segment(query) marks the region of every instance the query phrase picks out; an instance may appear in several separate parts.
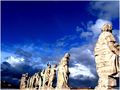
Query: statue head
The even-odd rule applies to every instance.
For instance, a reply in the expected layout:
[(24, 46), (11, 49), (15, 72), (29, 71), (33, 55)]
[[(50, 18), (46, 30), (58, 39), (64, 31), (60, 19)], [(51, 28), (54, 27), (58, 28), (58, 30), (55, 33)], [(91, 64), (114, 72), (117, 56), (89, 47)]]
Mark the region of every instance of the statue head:
[(107, 32), (112, 32), (112, 25), (107, 23), (108, 24), (104, 24), (102, 28), (103, 33), (104, 31)]
[(68, 54), (67, 52), (64, 56), (64, 57), (69, 58), (70, 56), (69, 52)]
[(27, 76), (28, 76), (28, 73), (24, 74)]
[(26, 72), (25, 77), (28, 77), (28, 73), (27, 74)]
[(54, 68), (58, 67), (57, 66), (57, 64), (53, 65)]
[(41, 73), (42, 74), (46, 73), (45, 72), (45, 69), (43, 69)]
[(47, 67), (50, 68), (51, 68), (51, 66), (48, 62)]
[(26, 75), (27, 74), (22, 74), (22, 77), (25, 77)]

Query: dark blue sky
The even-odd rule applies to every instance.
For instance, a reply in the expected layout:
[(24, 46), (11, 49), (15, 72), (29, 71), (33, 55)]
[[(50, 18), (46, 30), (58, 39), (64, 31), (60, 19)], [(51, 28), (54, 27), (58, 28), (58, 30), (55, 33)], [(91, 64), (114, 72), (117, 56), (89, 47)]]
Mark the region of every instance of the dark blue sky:
[(73, 34), (77, 33), (75, 31), (77, 25), (80, 25), (81, 20), (82, 21), (86, 22), (90, 20), (95, 20), (95, 16), (94, 18), (87, 12), (86, 7), (87, 7), (89, 2), (2, 2), (2, 42), (5, 43), (22, 43), (28, 40), (32, 41), (39, 40), (44, 41), (50, 43), (54, 42), (65, 35)]
[[(106, 23), (111, 23), (113, 26), (113, 33), (117, 41), (120, 39), (119, 34), (119, 3), (114, 1), (103, 1), (97, 2), (93, 1), (86, 1), (72, 2), (74, 1), (66, 2), (67, 1), (61, 2), (48, 1), (42, 2), (34, 1), (25, 1), (21, 2), (17, 1), (7, 1), (2, 3), (1, 12), (1, 19), (2, 23), (1, 27), (2, 33), (2, 60), (2, 79), (9, 81), (14, 82), (14, 80), (18, 81), (22, 73), (29, 72), (32, 76), (33, 72), (35, 72), (41, 69), (45, 68), (47, 63), (54, 64), (58, 64), (60, 60), (67, 51), (71, 54), (70, 61), (70, 67), (69, 67), (71, 75), (70, 77), (72, 81), (70, 81), (70, 85), (74, 87), (96, 87), (98, 77), (97, 76), (95, 63), (94, 56), (94, 51), (95, 44), (101, 31), (101, 27)], [(89, 83), (88, 81), (93, 82)]]

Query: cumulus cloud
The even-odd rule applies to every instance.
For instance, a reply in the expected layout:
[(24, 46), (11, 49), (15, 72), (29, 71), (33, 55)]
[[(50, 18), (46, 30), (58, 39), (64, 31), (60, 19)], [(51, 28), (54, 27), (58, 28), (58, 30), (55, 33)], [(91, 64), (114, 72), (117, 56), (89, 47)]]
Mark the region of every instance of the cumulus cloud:
[(98, 19), (94, 22), (92, 21), (88, 21), (86, 25), (85, 24), (84, 25), (82, 21), (81, 26), (82, 27), (78, 26), (76, 27), (76, 31), (80, 34), (80, 38), (85, 38), (89, 40), (89, 38), (94, 38), (95, 40), (96, 36), (98, 36), (100, 34), (102, 26), (107, 23), (112, 24), (111, 21), (106, 20), (102, 19)]
[(11, 56), (5, 61), (7, 62), (13, 66), (14, 68), (16, 64), (19, 64), (24, 62), (24, 58), (18, 58)]
[[(88, 12), (97, 18), (98, 18), (95, 22), (95, 23), (92, 21), (88, 21), (88, 25), (90, 22), (90, 25), (86, 27), (88, 28), (85, 28), (89, 30), (87, 31), (91, 30), (94, 34), (94, 38), (96, 38), (96, 35), (97, 37), (99, 33), (100, 35), (101, 30), (101, 26), (102, 28), (103, 24), (108, 23), (112, 24), (114, 20), (118, 19), (119, 17), (119, 1), (115, 0), (117, 1), (98, 1), (90, 2), (90, 3), (87, 9), (88, 9)], [(116, 30), (116, 27), (113, 31), (113, 34), (116, 36), (118, 32), (118, 30)], [(116, 37), (118, 41), (119, 38), (120, 37)]]
[[(108, 20), (100, 19), (98, 19), (95, 21), (96, 22), (90, 25), (88, 25), (90, 26), (86, 28), (90, 28), (87, 30), (91, 30), (89, 31), (93, 32), (93, 39), (96, 40), (101, 32), (102, 26), (107, 23), (107, 24), (111, 24), (112, 26), (112, 22)], [(113, 28), (112, 32), (113, 30), (113, 33), (114, 37), (115, 36), (117, 43), (120, 39), (119, 34), (119, 30)], [(88, 23), (89, 23), (89, 22), (88, 21)]]
[(69, 52), (70, 52), (71, 56), (70, 64), (72, 64), (70, 68), (70, 70), (71, 74), (72, 72), (71, 77), (79, 79), (79, 76), (83, 75), (83, 78), (81, 78), (82, 79), (84, 79), (87, 78), (85, 79), (90, 78), (98, 78), (95, 76), (97, 76), (95, 63), (93, 51), (94, 44), (92, 43), (90, 44), (84, 45), (77, 47), (75, 47), (71, 48)]
[[(2, 56), (5, 56), (1, 58), (3, 58), (1, 64), (2, 70), (1, 68), (2, 72), (2, 77), (3, 79), (5, 75), (6, 76), (11, 77), (11, 79), (15, 77), (19, 79), (18, 75), (19, 76), (21, 76), (22, 73), (26, 73), (27, 72), (31, 75), (35, 72), (41, 70), (43, 66), (40, 65), (40, 58), (38, 57), (31, 57), (27, 58), (29, 57), (26, 58), (24, 57), (28, 55), (28, 52), (22, 54), (22, 52), (26, 52), (23, 50), (19, 53), (15, 53), (4, 51), (2, 51)], [(16, 76), (13, 75), (16, 73)], [(11, 75), (13, 76), (10, 76)]]
[(1, 54), (1, 63), (5, 61), (7, 61), (5, 60), (9, 57), (7, 56), (15, 56), (12, 52), (2, 51)]
[[(102, 19), (98, 18), (100, 19), (98, 19), (94, 22), (92, 21), (88, 21), (86, 25), (85, 24), (83, 28), (82, 24), (81, 27), (79, 26), (76, 27), (76, 32), (78, 32), (80, 36), (80, 38), (84, 39), (85, 37), (88, 41), (89, 43), (90, 39), (89, 41), (90, 38), (94, 40), (94, 43), (96, 41), (98, 37), (101, 32), (102, 26), (107, 23), (112, 25), (112, 22), (108, 20)], [(120, 39), (119, 34), (119, 30), (115, 28), (113, 28), (113, 34), (115, 37), (118, 42)]]
[[(70, 62), (70, 69), (69, 67), (70, 73), (70, 85), (74, 87), (92, 87), (94, 88), (97, 84), (98, 76), (96, 71), (96, 67), (94, 57), (93, 51), (94, 47), (94, 43), (90, 42), (92, 43), (88, 43), (81, 46), (76, 47), (72, 47), (69, 51), (70, 55), (71, 53)], [(92, 82), (91, 84), (86, 82)], [(75, 83), (72, 83), (73, 82)]]
[(102, 19), (97, 19), (95, 23), (96, 24), (94, 24), (87, 28), (91, 28), (89, 29), (95, 34), (93, 35), (97, 35), (100, 34), (102, 26), (107, 23), (110, 24), (112, 24), (110, 21)]
[(91, 14), (99, 18), (106, 19), (107, 20), (111, 20), (115, 19), (119, 17), (119, 1), (97, 1), (99, 2), (95, 1), (97, 2), (91, 2), (89, 8), (88, 9)]
[(21, 65), (27, 65), (25, 66), (29, 65), (27, 66), (32, 66), (32, 68), (39, 68), (43, 66), (40, 66), (41, 58), (41, 57), (36, 55), (36, 53), (32, 53), (32, 51), (28, 52), (30, 51), (25, 51), (25, 49), (20, 49), (18, 50), (16, 49), (13, 54), (13, 52), (2, 51), (2, 56), (5, 56), (3, 57), (2, 58), (2, 63), (5, 62), (9, 63), (11, 66), (15, 67)]
[(87, 28), (83, 27), (85, 28), (77, 26), (76, 29), (77, 32), (80, 33), (80, 38), (86, 38), (87, 40), (87, 38), (92, 36), (94, 34), (90, 31), (86, 31), (85, 29)]
[[(76, 63), (74, 67), (71, 67), (69, 68), (70, 72), (70, 77), (75, 79), (79, 79), (81, 80), (84, 79), (82, 80), (89, 78), (95, 78), (95, 75), (91, 72), (89, 68), (84, 65), (83, 65), (79, 63), (77, 63), (77, 65)], [(82, 75), (84, 76), (80, 78), (79, 78), (81, 74)]]
[[(17, 45), (13, 46), (14, 48), (12, 51), (10, 47), (8, 48), (10, 49), (8, 53), (8, 51), (2, 51), (2, 62), (0, 63), (6, 62), (10, 64), (10, 65), (15, 67), (21, 65), (30, 66), (35, 69), (41, 69), (45, 68), (47, 63), (54, 64), (58, 64), (58, 62), (63, 54), (65, 53), (64, 50), (62, 50), (58, 48), (54, 48), (47, 46), (49, 47), (45, 46), (44, 47), (42, 46), (38, 46), (31, 44), (33, 45), (29, 44), (25, 44), (27, 45)], [(13, 51), (15, 52), (12, 52)]]
[[(29, 54), (30, 53), (21, 49), (21, 52), (19, 48), (19, 53), (15, 51), (14, 50), (14, 54), (11, 50), (8, 50), (12, 52), (4, 51), (2, 51), (2, 56), (3, 56), (5, 57), (2, 57), (1, 68), (1, 78), (2, 80), (6, 80), (11, 83), (15, 81), (15, 85), (16, 83), (18, 86), (19, 82), (19, 78), (20, 79), (22, 74), (25, 73), (29, 73), (30, 76), (34, 74), (34, 73), (39, 71), (44, 67), (41, 63), (41, 58), (39, 57), (34, 56), (34, 55), (29, 57), (28, 59)], [(10, 47), (9, 49), (11, 49)], [(15, 78), (17, 79), (14, 79)]]

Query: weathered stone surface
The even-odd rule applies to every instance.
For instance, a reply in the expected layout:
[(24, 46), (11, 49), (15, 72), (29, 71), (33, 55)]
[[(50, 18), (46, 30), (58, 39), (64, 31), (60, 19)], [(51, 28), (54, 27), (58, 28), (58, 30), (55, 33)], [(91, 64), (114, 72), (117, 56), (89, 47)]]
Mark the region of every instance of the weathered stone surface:
[(40, 72), (40, 76), (39, 83), (39, 90), (40, 90), (40, 89), (43, 85), (43, 79), (45, 71), (46, 70), (42, 70), (42, 72)]
[(65, 54), (65, 55), (61, 60), (58, 67), (58, 74), (57, 81), (57, 85), (56, 89), (64, 88), (62, 89), (66, 88), (69, 88), (68, 85), (69, 71), (69, 67), (68, 69), (69, 64), (70, 63), (68, 63), (70, 58), (70, 54), (68, 53)]
[(29, 88), (30, 84), (30, 76), (27, 81), (27, 88)]
[(39, 73), (36, 73), (35, 75), (34, 82), (35, 80), (34, 85), (36, 87), (38, 87), (39, 83), (40, 76)]
[(28, 77), (28, 73), (24, 74), (23, 73), (21, 79), (20, 82), (21, 80), (20, 84), (20, 88), (21, 90), (27, 88), (27, 83)]
[[(112, 82), (109, 80), (109, 76), (112, 76), (113, 77), (119, 73), (119, 50), (118, 46), (120, 45), (117, 45), (114, 37), (112, 33), (112, 26), (109, 24), (105, 24), (102, 28), (102, 33), (100, 35), (98, 40), (96, 44), (95, 51), (95, 57), (97, 72), (99, 76), (98, 86), (94, 89), (97, 90), (108, 90), (108, 86), (109, 82)], [(116, 84), (115, 82), (111, 84)], [(114, 81), (113, 79), (112, 81)]]
[(53, 81), (55, 80), (56, 76), (56, 69), (57, 65), (55, 65), (51, 68), (50, 73), (48, 84), (48, 88), (49, 86), (50, 88), (53, 87)]
[(33, 88), (33, 84), (34, 76), (33, 76), (30, 78), (30, 82), (29, 87), (32, 88)]
[(42, 87), (44, 88), (48, 87), (49, 77), (50, 79), (49, 75), (50, 76), (51, 65), (47, 64), (47, 69), (46, 67), (45, 72), (43, 76), (43, 83)]

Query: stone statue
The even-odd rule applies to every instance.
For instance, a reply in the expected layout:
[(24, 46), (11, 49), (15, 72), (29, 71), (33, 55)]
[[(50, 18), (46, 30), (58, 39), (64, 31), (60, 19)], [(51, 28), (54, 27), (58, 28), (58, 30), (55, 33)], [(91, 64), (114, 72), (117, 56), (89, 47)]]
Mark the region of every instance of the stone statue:
[(56, 69), (57, 65), (55, 65), (51, 68), (50, 73), (48, 85), (48, 87), (51, 87), (49, 88), (53, 87), (53, 81), (55, 80), (56, 76)]
[(33, 88), (34, 88), (34, 74), (30, 79), (30, 86), (28, 87)]
[(41, 90), (42, 85), (43, 81), (43, 78), (44, 70), (41, 72), (39, 72), (39, 80), (38, 85), (39, 83), (39, 89), (37, 90)]
[(27, 83), (28, 77), (28, 73), (24, 74), (22, 74), (22, 76), (20, 84), (20, 88), (21, 90), (27, 88)]
[(32, 77), (30, 77), (29, 84), (29, 88), (32, 88)]
[(40, 89), (43, 85), (43, 78), (45, 71), (46, 70), (42, 70), (42, 72), (40, 72), (40, 76), (39, 83), (39, 87)]
[(69, 69), (68, 66), (69, 68), (69, 63), (68, 62), (70, 58), (70, 54), (68, 53), (67, 52), (61, 60), (58, 67), (58, 72), (57, 83), (57, 87), (55, 87), (59, 89), (60, 88), (69, 88), (68, 85), (68, 80), (70, 72), (69, 73)]
[(51, 66), (50, 64), (47, 64), (47, 68), (45, 70), (43, 77), (43, 86), (42, 84), (43, 88), (46, 88), (48, 86), (48, 82), (50, 77), (48, 76), (50, 76), (50, 72)]
[(30, 76), (27, 81), (27, 88), (29, 88), (30, 84)]
[(39, 73), (35, 73), (34, 78), (34, 87), (37, 88), (39, 87), (39, 77), (40, 79)]
[(119, 53), (119, 48), (117, 44), (116, 46), (116, 42), (114, 37), (112, 33), (112, 25), (108, 24), (105, 24), (104, 26), (103, 24), (102, 31), (96, 44), (95, 49), (94, 51), (96, 64), (97, 72), (99, 76), (98, 86), (94, 89), (99, 90), (108, 90), (108, 77), (111, 75), (116, 75), (119, 71), (120, 70), (119, 67), (119, 59), (118, 61)]

